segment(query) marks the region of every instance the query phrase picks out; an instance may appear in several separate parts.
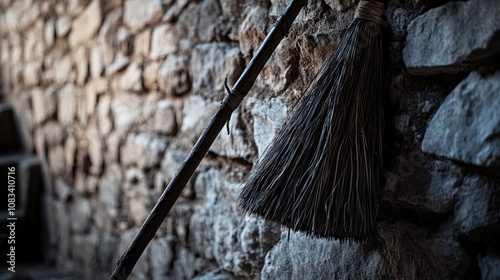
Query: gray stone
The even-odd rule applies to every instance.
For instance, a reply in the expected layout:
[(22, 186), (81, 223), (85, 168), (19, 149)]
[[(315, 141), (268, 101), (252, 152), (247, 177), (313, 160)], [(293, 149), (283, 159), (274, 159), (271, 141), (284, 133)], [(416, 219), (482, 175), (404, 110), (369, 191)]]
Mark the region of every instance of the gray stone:
[(122, 76), (120, 77), (118, 81), (118, 85), (119, 89), (127, 91), (140, 91), (143, 89), (142, 84), (142, 62), (132, 62), (126, 69)]
[(29, 0), (20, 0), (18, 1), (14, 1), (10, 8), (6, 10), (5, 15), (5, 20), (8, 28), (12, 30), (22, 30), (30, 26), (39, 16), (41, 11), (40, 6), (40, 2)]
[(338, 12), (342, 12), (347, 10), (350, 8), (355, 7), (358, 2), (359, 1), (351, 0), (325, 0), (326, 4), (328, 5), (334, 10)]
[(31, 61), (37, 61), (41, 62), (44, 57), (44, 53), (45, 49), (43, 39), (43, 20), (39, 19), (23, 34), (25, 38), (23, 45), (23, 50), (24, 60), (28, 62)]
[(209, 0), (196, 3), (190, 3), (179, 16), (176, 25), (179, 29), (179, 34), (185, 34), (185, 37), (192, 38), (202, 42), (221, 41), (222, 39), (221, 31), (225, 29), (224, 22), (221, 16), (221, 10), (219, 1), (213, 0)]
[(73, 66), (71, 60), (69, 56), (64, 56), (60, 61), (56, 61), (52, 66), (51, 69), (52, 71), (48, 73), (51, 74), (51, 78), (57, 83), (60, 84), (64, 84), (72, 81), (73, 70), (72, 69)]
[(106, 154), (106, 160), (111, 162), (116, 163), (119, 161), (120, 141), (120, 136), (116, 133), (112, 133), (106, 137), (106, 147), (107, 145)]
[(104, 209), (106, 213), (109, 217), (114, 218), (118, 215), (121, 201), (122, 192), (121, 188), (122, 180), (122, 173), (121, 168), (117, 165), (112, 165), (109, 167), (107, 167), (103, 176), (98, 185), (98, 201), (100, 206)]
[(119, 133), (124, 133), (128, 131), (135, 122), (137, 122), (139, 116), (141, 112), (141, 106), (142, 106), (140, 97), (138, 95), (129, 93), (121, 93), (114, 96), (111, 105), (111, 109), (115, 126)]
[(90, 159), (91, 165), (90, 173), (97, 175), (100, 174), (104, 162), (103, 155), (103, 150), (102, 139), (98, 129), (94, 124), (87, 129), (86, 134), (87, 139), (88, 143), (88, 154)]
[(125, 144), (121, 150), (121, 159), (123, 164), (128, 165), (135, 165), (140, 168), (148, 168), (156, 166), (160, 164), (161, 157), (167, 146), (167, 144), (164, 138), (144, 133), (140, 134), (132, 134), (128, 135), (127, 140)]
[(73, 54), (73, 60), (76, 67), (77, 75), (77, 84), (80, 85), (84, 85), (87, 79), (88, 75), (89, 64), (88, 57), (88, 53), (86, 48), (82, 46), (81, 46), (77, 48)]
[(488, 253), (484, 255), (480, 255), (478, 258), (478, 265), (480, 269), (482, 279), (494, 279), (498, 278), (499, 275), (500, 277), (500, 257), (498, 252), (488, 252)]
[(227, 78), (230, 86), (235, 83), (243, 69), (244, 65), (244, 61), (241, 55), (239, 48), (235, 48), (227, 43), (208, 43), (206, 44), (197, 45), (193, 51), (191, 62), (191, 70), (193, 74), (193, 93), (213, 98), (214, 94), (218, 93), (218, 96), (223, 96), (225, 79)]
[(219, 170), (213, 168), (197, 175), (195, 182), (196, 195), (199, 200), (189, 222), (189, 241), (195, 251), (208, 260), (213, 260), (218, 263), (219, 268), (245, 279), (257, 273), (262, 264), (263, 256), (276, 240), (269, 237), (269, 228), (255, 226), (256, 220), (252, 218), (247, 218), (235, 204), (238, 188), (242, 182), (235, 182), (229, 179), (230, 175)]
[(188, 0), (178, 0), (173, 3), (168, 9), (165, 13), (162, 18), (162, 21), (169, 22), (175, 22), (188, 3), (190, 1)]
[(336, 241), (321, 239), (310, 238), (300, 233), (289, 233), (283, 232), (282, 241), (278, 243), (270, 250), (266, 256), (264, 267), (262, 269), (261, 279), (341, 279), (386, 279), (385, 265), (383, 257), (380, 252), (367, 250), (357, 243), (353, 242), (340, 243)]
[(70, 226), (71, 230), (77, 233), (82, 233), (87, 230), (91, 224), (92, 212), (92, 208), (90, 202), (86, 199), (82, 197), (75, 197), (72, 201), (69, 208)]
[(268, 10), (260, 6), (256, 6), (254, 7), (250, 7), (245, 10), (246, 17), (241, 24), (239, 30), (239, 43), (241, 51), (245, 56), (251, 56), (258, 48), (265, 38), (267, 33), (266, 28), (268, 21)]
[(477, 72), (472, 73), (452, 91), (440, 107), (427, 128), (422, 144), (422, 151), (480, 166), (498, 166), (500, 162), (500, 112), (497, 108), (500, 108), (500, 70), (487, 77), (481, 77)]
[(158, 0), (149, 0), (145, 1), (139, 0), (126, 0), (124, 4), (124, 22), (131, 30), (135, 32), (141, 29), (147, 25), (151, 24), (157, 21), (161, 18), (163, 14), (162, 1)]
[(250, 100), (251, 111), (254, 121), (253, 130), (254, 140), (257, 147), (258, 157), (261, 158), (264, 152), (274, 138), (276, 134), (282, 126), (286, 118), (287, 112), (287, 108), (281, 100), (277, 98), (272, 98), (269, 100), (260, 100), (252, 98)]
[(56, 20), (55, 25), (55, 29), (57, 37), (64, 37), (70, 32), (71, 28), (72, 21), (70, 16), (65, 15), (65, 16), (60, 17)]
[(104, 95), (99, 100), (97, 106), (97, 118), (99, 130), (100, 135), (108, 135), (111, 131), (113, 127), (113, 124), (110, 117), (111, 117), (111, 113), (110, 109), (111, 107), (111, 97), (108, 95)]
[(57, 110), (58, 120), (63, 124), (68, 125), (73, 123), (75, 116), (76, 112), (77, 94), (77, 90), (78, 90), (76, 86), (71, 84), (67, 84), (59, 91), (58, 98), (58, 106)]
[(55, 27), (55, 22), (53, 19), (49, 19), (45, 22), (44, 31), (44, 40), (46, 47), (50, 47), (54, 44), (55, 40), (55, 32), (56, 34)]
[(113, 63), (106, 68), (106, 75), (110, 76), (116, 73), (117, 72), (122, 70), (130, 64), (130, 59), (122, 54), (121, 52), (118, 52), (116, 55), (114, 60)]
[(216, 270), (218, 271), (214, 271), (201, 275), (202, 276), (197, 276), (192, 280), (232, 280), (237, 279), (231, 275), (227, 273), (223, 272)]
[(63, 128), (59, 123), (55, 122), (48, 122), (43, 126), (44, 132), (45, 142), (49, 148), (50, 147), (58, 146), (62, 145), (63, 141), (65, 137)]
[(177, 51), (178, 47), (179, 35), (178, 35), (174, 25), (168, 24), (162, 24), (153, 29), (151, 37), (151, 47), (149, 57), (152, 59), (160, 59), (166, 56), (166, 55), (173, 54)]
[(493, 56), (499, 52), (498, 45), (500, 41), (498, 34), (500, 27), (500, 2), (495, 0), (474, 0), (463, 2), (451, 2), (429, 11), (412, 21), (408, 26), (408, 33), (403, 54), (403, 58), (409, 73), (417, 75), (427, 75), (441, 73), (453, 73), (466, 69), (464, 63), (471, 63)]
[(182, 115), (183, 115), (182, 120), (181, 132), (185, 132), (189, 138), (193, 143), (196, 139), (196, 136), (201, 132), (208, 122), (215, 111), (219, 104), (220, 103), (214, 102), (209, 102), (201, 97), (196, 95), (192, 95), (187, 98), (184, 102), (183, 110)]
[(26, 86), (36, 86), (40, 84), (40, 79), (42, 71), (42, 63), (40, 62), (33, 62), (25, 64), (23, 71), (23, 80)]
[(170, 245), (166, 238), (156, 238), (151, 241), (151, 250), (150, 255), (151, 271), (152, 279), (167, 279), (170, 271), (170, 267), (174, 258), (174, 254), (173, 253)]
[(191, 88), (191, 80), (188, 67), (188, 61), (187, 57), (183, 56), (168, 56), (164, 63), (160, 67), (158, 71), (157, 81), (159, 89), (169, 96), (173, 96), (180, 95), (187, 93)]
[(229, 135), (226, 130), (220, 132), (213, 144), (210, 148), (210, 151), (218, 155), (231, 158), (239, 158), (243, 159), (248, 160), (252, 154), (253, 151), (252, 146), (247, 137), (247, 132), (249, 129), (244, 122), (241, 116), (241, 112), (238, 108), (232, 115), (229, 121)]
[(151, 62), (145, 65), (143, 72), (143, 82), (146, 89), (151, 90), (157, 90), (158, 88), (157, 78), (160, 65), (159, 63), (155, 62)]
[(70, 46), (74, 46), (87, 41), (95, 36), (101, 25), (102, 20), (102, 16), (101, 5), (99, 0), (93, 0), (77, 18), (73, 21), (72, 28), (71, 32), (69, 36), (69, 40)]
[(65, 159), (64, 148), (61, 146), (56, 146), (51, 148), (50, 148), (48, 152), (48, 160), (50, 169), (53, 173), (56, 176), (60, 176), (64, 174), (65, 170)]
[(160, 134), (173, 135), (177, 132), (176, 116), (173, 104), (167, 100), (162, 100), (157, 103), (157, 107), (154, 114), (153, 119), (153, 127), (154, 131), (160, 133)]
[(60, 201), (64, 202), (68, 200), (68, 199), (72, 194), (70, 187), (62, 180), (60, 179), (56, 179), (54, 185), (55, 197)]
[(103, 71), (104, 66), (103, 65), (100, 48), (98, 47), (93, 47), (90, 52), (90, 59), (89, 57), (90, 63), (90, 74), (92, 78), (96, 78), (100, 77)]
[[(163, 158), (161, 163), (161, 167), (160, 171), (156, 174), (155, 183), (155, 190), (158, 194), (162, 193), (165, 187), (171, 180), (177, 172), (183, 162), (187, 158), (187, 153), (176, 147), (169, 147), (166, 151)], [(196, 177), (195, 173), (188, 182), (183, 191), (181, 195), (187, 198), (191, 198), (195, 196), (194, 189), (194, 181)]]
[(149, 56), (150, 47), (151, 43), (151, 31), (152, 30), (148, 29), (141, 32), (135, 36), (134, 47), (134, 55), (138, 56), (147, 57)]
[(68, 172), (71, 173), (73, 169), (75, 166), (76, 157), (77, 143), (74, 137), (68, 137), (68, 138), (65, 143), (64, 150), (65, 148), (65, 159), (66, 167)]
[(459, 234), (466, 235), (472, 242), (488, 242), (484, 239), (491, 234), (492, 226), (500, 224), (500, 184), (492, 179), (483, 178), (476, 175), (472, 175), (465, 178), (460, 188), (458, 195), (459, 198), (456, 206), (454, 224), (455, 222)]
[(117, 45), (117, 49), (126, 55), (131, 55), (133, 50), (134, 46), (133, 34), (130, 31), (130, 30), (122, 26), (120, 26), (117, 31), (116, 36)]

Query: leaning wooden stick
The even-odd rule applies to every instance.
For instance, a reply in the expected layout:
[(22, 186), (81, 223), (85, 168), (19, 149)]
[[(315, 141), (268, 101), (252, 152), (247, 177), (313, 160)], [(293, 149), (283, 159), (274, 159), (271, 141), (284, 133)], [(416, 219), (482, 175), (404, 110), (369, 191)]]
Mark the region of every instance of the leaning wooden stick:
[(293, 0), (287, 7), (275, 24), (234, 86), (222, 102), (214, 115), (176, 174), (172, 179), (141, 227), (139, 232), (118, 262), (116, 267), (110, 279), (126, 279), (130, 274), (137, 261), (153, 237), (192, 175), (207, 152), (233, 111), (238, 107), (242, 100), (247, 94), (254, 83), (258, 75), (267, 61), (282, 39), (288, 32), (293, 22), (302, 8), (307, 2), (307, 0)]

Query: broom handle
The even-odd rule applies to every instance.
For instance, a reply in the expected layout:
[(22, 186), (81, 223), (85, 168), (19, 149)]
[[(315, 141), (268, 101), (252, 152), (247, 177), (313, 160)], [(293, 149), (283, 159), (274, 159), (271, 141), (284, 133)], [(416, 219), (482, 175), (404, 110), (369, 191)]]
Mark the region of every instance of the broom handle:
[(307, 0), (293, 0), (287, 7), (280, 17), (273, 26), (271, 30), (229, 93), (222, 102), (214, 115), (185, 160), (162, 194), (158, 201), (148, 216), (130, 245), (119, 260), (115, 269), (109, 279), (116, 280), (127, 279), (136, 263), (162, 223), (192, 175), (207, 152), (226, 122), (228, 121), (232, 112), (237, 108), (252, 86), (263, 67), (284, 36), (288, 33), (292, 23), (304, 5), (306, 4)]

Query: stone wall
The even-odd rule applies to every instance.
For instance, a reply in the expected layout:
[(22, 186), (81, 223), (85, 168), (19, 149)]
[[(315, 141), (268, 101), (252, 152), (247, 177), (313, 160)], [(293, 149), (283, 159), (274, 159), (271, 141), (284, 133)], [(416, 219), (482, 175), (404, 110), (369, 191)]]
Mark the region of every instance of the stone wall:
[[(133, 271), (132, 279), (481, 279), (500, 278), (500, 78), (499, 64), (500, 4), (497, 0), (470, 0), (466, 2), (419, 0), (390, 0), (387, 9), (391, 66), (388, 70), (392, 80), (386, 103), (385, 163), (384, 182), (380, 206), (378, 243), (366, 244), (309, 238), (243, 214), (234, 202), (244, 179), (332, 49), (353, 17), (352, 0), (311, 1), (269, 61), (251, 91), (229, 121), (230, 134), (222, 132)], [(224, 78), (232, 86), (288, 1), (234, 0), (63, 0), (1, 0), (0, 5), (0, 67), (3, 98), (14, 104), (21, 117), (28, 145), (43, 161), (49, 182), (43, 198), (50, 240), (46, 243), (46, 258), (61, 268), (81, 272), (85, 279), (106, 279), (176, 170), (224, 96)]]

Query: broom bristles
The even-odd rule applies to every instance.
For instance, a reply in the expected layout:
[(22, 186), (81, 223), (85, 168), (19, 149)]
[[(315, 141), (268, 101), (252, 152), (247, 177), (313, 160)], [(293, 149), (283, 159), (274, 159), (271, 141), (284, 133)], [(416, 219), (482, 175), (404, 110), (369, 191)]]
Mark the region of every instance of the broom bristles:
[(336, 50), (326, 62), (302, 103), (295, 109), (248, 179), (239, 196), (239, 204), (246, 212), (259, 215), (267, 219), (313, 236), (336, 238), (341, 240), (366, 238), (376, 232), (376, 219), (379, 191), (379, 176), (381, 165), (383, 122), (382, 97), (384, 89), (383, 74), (382, 36), (380, 24), (357, 17), (351, 24), (339, 43)]

